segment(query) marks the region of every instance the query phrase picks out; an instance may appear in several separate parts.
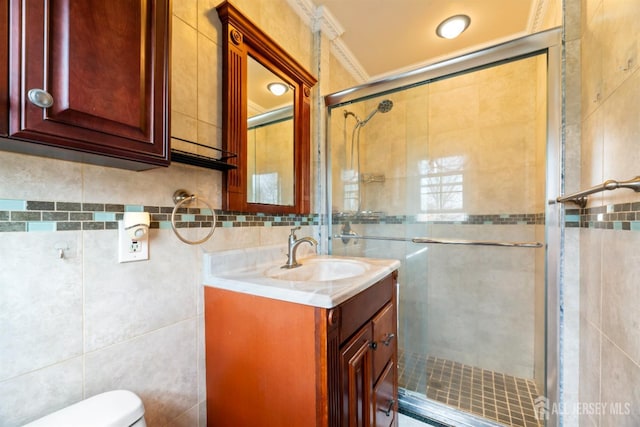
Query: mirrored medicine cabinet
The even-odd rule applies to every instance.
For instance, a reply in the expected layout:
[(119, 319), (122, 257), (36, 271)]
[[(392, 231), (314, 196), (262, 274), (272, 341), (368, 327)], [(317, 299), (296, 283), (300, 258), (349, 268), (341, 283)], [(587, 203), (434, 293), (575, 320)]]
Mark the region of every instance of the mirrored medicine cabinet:
[(311, 89), (317, 80), (293, 58), (231, 4), (224, 2), (216, 8), (222, 24), (223, 52), (223, 149), (238, 154), (230, 163), (236, 162), (237, 169), (227, 171), (223, 185), (223, 209), (227, 210), (253, 213), (310, 213), (310, 117)]

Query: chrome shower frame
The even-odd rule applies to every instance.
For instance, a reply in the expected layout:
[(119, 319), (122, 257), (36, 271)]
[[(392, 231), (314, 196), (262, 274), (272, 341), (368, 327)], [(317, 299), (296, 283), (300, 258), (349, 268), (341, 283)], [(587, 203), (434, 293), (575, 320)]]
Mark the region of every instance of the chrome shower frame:
[[(555, 28), (433, 64), (408, 72), (400, 74), (324, 96), (328, 122), (330, 123), (333, 109), (370, 98), (386, 95), (416, 85), (492, 66), (500, 63), (538, 54), (546, 54), (548, 67), (547, 80), (547, 143), (546, 200), (554, 201), (562, 194), (563, 184), (562, 175), (564, 156), (563, 130), (564, 108), (562, 92), (563, 60), (562, 28)], [(545, 386), (545, 402), (550, 405), (561, 404), (561, 388), (559, 380), (561, 373), (560, 361), (562, 352), (560, 334), (562, 319), (560, 315), (561, 285), (561, 264), (564, 230), (564, 214), (559, 203), (547, 203), (545, 211), (546, 257), (546, 289)], [(331, 228), (331, 212), (332, 189), (331, 174), (327, 174), (326, 213)], [(404, 406), (419, 414), (420, 406), (413, 398), (409, 399), (405, 396)], [(559, 424), (558, 414), (551, 410), (544, 425), (555, 426)], [(327, 140), (326, 159), (327, 170), (331, 170), (331, 143)], [(456, 425), (475, 425), (471, 419), (459, 420), (465, 414), (456, 414)], [(434, 416), (433, 405), (425, 405), (423, 416)], [(451, 421), (446, 414), (442, 413), (441, 422)], [(332, 252), (332, 243), (329, 239), (328, 248)], [(404, 401), (401, 395), (401, 408)]]

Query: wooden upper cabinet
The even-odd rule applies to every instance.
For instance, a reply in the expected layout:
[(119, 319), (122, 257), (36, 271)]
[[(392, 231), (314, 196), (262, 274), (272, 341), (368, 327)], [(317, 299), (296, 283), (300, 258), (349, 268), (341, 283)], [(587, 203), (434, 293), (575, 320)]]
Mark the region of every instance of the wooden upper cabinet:
[[(9, 91), (8, 136), (14, 140), (5, 140), (2, 145), (4, 149), (137, 170), (169, 165), (169, 0), (9, 0)], [(49, 107), (40, 107), (31, 102), (28, 94), (31, 89), (42, 89), (51, 95), (54, 103)], [(15, 139), (35, 142), (30, 144)]]

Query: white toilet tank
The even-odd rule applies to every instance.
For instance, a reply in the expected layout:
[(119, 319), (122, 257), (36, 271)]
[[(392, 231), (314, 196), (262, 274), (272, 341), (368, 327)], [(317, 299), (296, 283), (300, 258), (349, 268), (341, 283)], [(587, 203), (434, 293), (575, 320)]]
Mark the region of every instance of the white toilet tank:
[(141, 399), (131, 391), (123, 390), (115, 390), (93, 396), (25, 425), (24, 427), (128, 427), (132, 426), (139, 427), (146, 427), (144, 416), (144, 409)]

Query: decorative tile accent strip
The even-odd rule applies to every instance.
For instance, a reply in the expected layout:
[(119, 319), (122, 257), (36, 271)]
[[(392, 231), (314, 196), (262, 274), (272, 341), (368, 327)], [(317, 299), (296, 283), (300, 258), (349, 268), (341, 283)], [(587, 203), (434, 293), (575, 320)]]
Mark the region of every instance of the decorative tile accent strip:
[(578, 228), (587, 228), (617, 230), (640, 231), (640, 202), (625, 203), (587, 208), (565, 209), (565, 223), (567, 227)]
[(353, 224), (444, 224), (467, 225), (543, 225), (545, 222), (545, 213), (527, 214), (503, 214), (481, 215), (453, 214), (424, 214), (408, 216), (406, 215), (400, 215), (388, 216), (382, 213), (371, 212), (373, 213), (351, 214), (345, 214), (343, 213), (333, 214), (333, 223), (346, 223), (347, 221)]
[[(0, 199), (0, 232), (68, 231), (91, 230), (113, 230), (118, 228), (117, 221), (122, 219), (125, 212), (149, 212), (151, 216), (150, 228), (169, 229), (173, 207), (163, 206), (151, 206), (116, 204), (34, 201)], [(319, 225), (321, 218), (317, 214), (303, 215), (288, 214), (274, 215), (261, 213), (251, 214), (240, 212), (215, 210), (217, 217), (216, 227), (265, 227), (280, 226), (285, 227)], [(213, 220), (213, 214), (209, 208), (179, 208), (176, 214), (176, 227), (181, 228), (191, 228), (210, 227)]]

